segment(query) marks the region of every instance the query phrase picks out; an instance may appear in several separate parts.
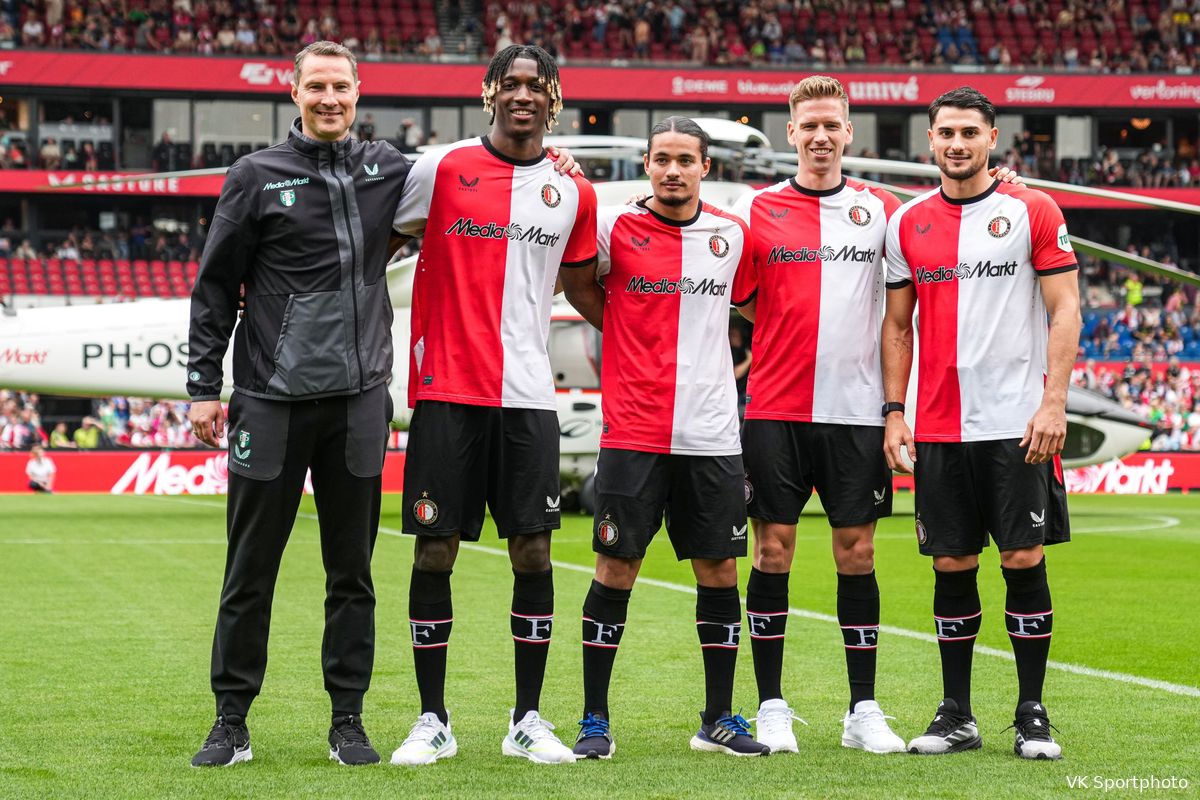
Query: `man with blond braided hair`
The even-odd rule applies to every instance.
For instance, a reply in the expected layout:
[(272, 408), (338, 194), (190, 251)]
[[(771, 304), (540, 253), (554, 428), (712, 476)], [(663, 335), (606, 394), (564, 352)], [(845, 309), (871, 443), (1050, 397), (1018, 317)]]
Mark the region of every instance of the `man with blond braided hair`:
[(513, 45), (499, 52), (492, 60), (484, 77), (482, 97), (484, 110), (492, 115), (492, 123), (496, 118), (496, 97), (501, 91), (502, 83), (518, 59), (533, 61), (536, 65), (537, 75), (548, 97), (548, 107), (545, 122), (545, 132), (551, 132), (563, 107), (562, 91), (557, 64), (549, 53), (540, 47), (527, 45)]
[(514, 574), (510, 624), (514, 647), (516, 699), (501, 752), (541, 763), (573, 763), (574, 754), (537, 713), (554, 615), (549, 533), (559, 527), (559, 436), (553, 380), (547, 350), (551, 304), (559, 269), (593, 264), (596, 257), (596, 195), (586, 179), (557, 172), (541, 141), (563, 106), (557, 68), (547, 52), (534, 46), (511, 46), (496, 54), (484, 77), (482, 99), (493, 120), (489, 134), (425, 153), (414, 166), (395, 216), (395, 231), (403, 237), (425, 235), (413, 289), (409, 400), (414, 407), (405, 466), (403, 531), (417, 537), (410, 590), (410, 621), (421, 714), (392, 758), (393, 764), (426, 765), (457, 753), (444, 697), (447, 649), (453, 619), (450, 578), (461, 540), (478, 541), (487, 505), (508, 548)]

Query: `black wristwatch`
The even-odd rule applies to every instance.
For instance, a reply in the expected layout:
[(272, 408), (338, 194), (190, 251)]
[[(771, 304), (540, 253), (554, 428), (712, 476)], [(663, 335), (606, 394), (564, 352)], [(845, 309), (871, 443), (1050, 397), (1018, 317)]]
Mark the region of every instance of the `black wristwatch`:
[(891, 412), (899, 412), (903, 413), (905, 410), (905, 404), (898, 402), (888, 402), (883, 404), (882, 409), (882, 415), (885, 419)]

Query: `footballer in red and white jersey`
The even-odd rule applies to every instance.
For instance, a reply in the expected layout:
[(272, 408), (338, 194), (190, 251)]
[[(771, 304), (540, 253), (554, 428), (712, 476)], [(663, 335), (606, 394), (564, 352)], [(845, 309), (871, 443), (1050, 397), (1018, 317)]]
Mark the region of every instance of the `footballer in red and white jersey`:
[(393, 225), (400, 235), (424, 236), (413, 285), (409, 404), (429, 400), (484, 406), (554, 410), (556, 405), (547, 347), (553, 291), (559, 268), (590, 262), (596, 255), (596, 195), (586, 179), (558, 174), (551, 159), (545, 156), (518, 162), (499, 153), (485, 135), (423, 154), (412, 167)]
[(603, 280), (606, 295), (601, 382), (604, 389), (602, 447), (684, 455), (740, 455), (736, 387), (728, 338), (730, 298), (736, 275), (749, 264), (751, 249), (747, 225), (740, 219), (701, 202), (693, 219), (675, 222), (641, 204), (601, 209), (597, 226), (599, 257), (596, 275)]
[(746, 418), (882, 426), (879, 410), (883, 397), (878, 336), (884, 308), (884, 247), (887, 219), (901, 204), (894, 195), (848, 178), (829, 190), (806, 189), (793, 178), (741, 197), (732, 210), (748, 222), (754, 241), (752, 266), (738, 273), (733, 299), (736, 306), (756, 301), (753, 343), (754, 362), (749, 375)]
[(909, 201), (892, 217), (887, 230), (888, 288), (916, 285), (920, 335), (915, 441), (923, 442), (964, 442), (1023, 438), (1027, 424), (1041, 404), (1047, 364), (1047, 312), (1038, 278), (1078, 268), (1061, 210), (1047, 194), (1027, 187), (995, 182), (983, 195), (961, 201), (948, 198), (940, 188)]

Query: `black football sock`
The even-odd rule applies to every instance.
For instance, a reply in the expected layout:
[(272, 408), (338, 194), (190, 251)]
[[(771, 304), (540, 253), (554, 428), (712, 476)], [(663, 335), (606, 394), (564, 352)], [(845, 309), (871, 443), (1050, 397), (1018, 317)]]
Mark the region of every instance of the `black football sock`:
[(582, 642), (584, 697), (584, 715), (590, 712), (609, 718), (608, 694), (612, 670), (625, 625), (631, 591), (611, 588), (593, 580), (583, 605)]
[(419, 570), (414, 566), (410, 583), (409, 609), (415, 671), (421, 702), (421, 713), (435, 713), (444, 724), (448, 723), (444, 694), (447, 651), (453, 620), (450, 578), (453, 571), (435, 572)]
[(1001, 568), (1007, 586), (1006, 609), (1006, 623), (1016, 662), (1019, 685), (1019, 704), (1031, 700), (1040, 703), (1051, 641), (1053, 618), (1051, 598), (1044, 559), (1035, 566), (1023, 569)]
[(838, 573), (837, 604), (837, 615), (843, 636), (850, 693), (850, 711), (859, 701), (874, 699), (877, 649), (880, 617), (879, 591), (874, 571), (865, 575), (847, 575)]
[(518, 723), (527, 712), (538, 708), (553, 625), (553, 571), (522, 573), (515, 570), (510, 622), (514, 645), (514, 656), (516, 691), (513, 720)]
[(773, 699), (782, 698), (781, 679), (789, 598), (788, 593), (789, 573), (766, 573), (752, 567), (747, 585), (746, 610), (754, 668), (760, 703)]
[(944, 691), (944, 696), (955, 700), (962, 715), (971, 716), (970, 694), (973, 648), (980, 626), (982, 615), (977, 586), (978, 566), (969, 570), (953, 572), (935, 571), (934, 612), (936, 633), (940, 651)]
[(731, 710), (736, 661), (741, 629), (741, 609), (737, 587), (716, 588), (698, 585), (696, 610), (697, 630), (703, 657), (706, 701), (702, 719), (705, 724), (710, 724)]

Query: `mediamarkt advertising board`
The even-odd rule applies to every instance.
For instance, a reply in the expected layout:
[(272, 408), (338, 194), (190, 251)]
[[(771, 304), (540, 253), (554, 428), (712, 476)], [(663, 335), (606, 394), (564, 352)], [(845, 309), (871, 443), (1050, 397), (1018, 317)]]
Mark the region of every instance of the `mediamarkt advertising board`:
[[(67, 493), (97, 493), (155, 495), (209, 495), (226, 493), (228, 484), (227, 455), (225, 451), (206, 450), (164, 451), (123, 450), (85, 453), (66, 451), (47, 451), (57, 468), (55, 491)], [(1164, 494), (1169, 490), (1200, 491), (1200, 453), (1147, 453), (1132, 454), (1124, 459), (1078, 469), (1066, 470), (1067, 491), (1074, 493), (1123, 494)], [(26, 452), (0, 452), (0, 493), (28, 493), (25, 465), (30, 457)], [(401, 492), (403, 487), (404, 452), (390, 452), (386, 455), (383, 477), (383, 492)], [(896, 488), (912, 488), (911, 478), (896, 477)]]

